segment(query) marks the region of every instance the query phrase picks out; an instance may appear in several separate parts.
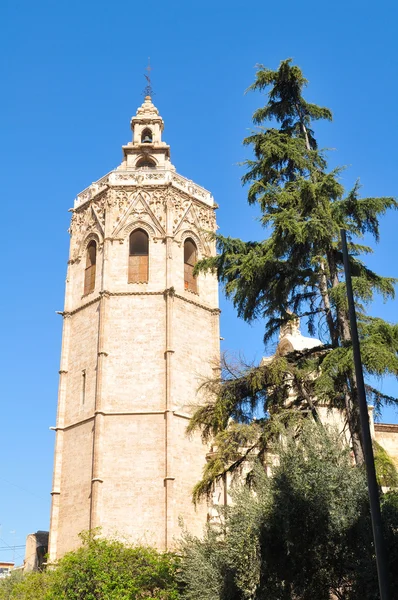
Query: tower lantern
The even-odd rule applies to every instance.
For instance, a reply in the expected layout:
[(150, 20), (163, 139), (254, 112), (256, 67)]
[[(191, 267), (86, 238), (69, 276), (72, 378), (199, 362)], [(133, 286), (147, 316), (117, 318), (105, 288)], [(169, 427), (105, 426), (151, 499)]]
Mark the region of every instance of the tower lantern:
[(215, 253), (214, 243), (207, 234), (216, 229), (213, 197), (208, 191), (176, 173), (170, 161), (170, 148), (162, 139), (163, 121), (148, 95), (131, 121), (133, 141), (123, 146), (123, 160), (120, 166), (81, 192), (75, 200), (70, 230), (70, 254), (67, 273), (53, 480), (49, 554), (51, 562), (79, 545), (79, 532), (101, 527), (103, 535), (118, 535), (133, 542), (151, 544), (161, 549), (170, 549), (180, 534), (179, 516), (193, 533), (200, 534), (207, 518), (207, 506), (203, 504), (195, 509), (191, 500), (192, 488), (201, 477), (207, 451), (199, 436), (187, 437), (185, 432), (193, 407), (201, 401), (197, 391), (203, 380), (212, 375), (214, 364), (219, 358), (219, 318), (217, 281), (213, 275), (193, 275), (195, 261)]
[(140, 166), (156, 168), (171, 168), (170, 159), (170, 148), (161, 138), (164, 126), (163, 119), (160, 117), (157, 109), (153, 104), (150, 96), (146, 96), (144, 102), (138, 109), (136, 114), (131, 120), (131, 127), (133, 134), (133, 138), (132, 142), (123, 147), (124, 161), (126, 167), (133, 167)]

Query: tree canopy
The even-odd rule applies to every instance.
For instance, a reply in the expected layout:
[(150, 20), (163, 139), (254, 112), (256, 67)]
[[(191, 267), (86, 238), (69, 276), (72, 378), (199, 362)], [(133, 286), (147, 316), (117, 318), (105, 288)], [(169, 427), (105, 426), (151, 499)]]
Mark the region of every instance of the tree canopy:
[[(233, 489), (233, 504), (220, 510), (220, 526), (210, 526), (202, 540), (186, 534), (182, 549), (182, 565), (179, 575), (184, 585), (183, 597), (187, 600), (251, 600), (262, 598), (269, 600), (328, 600), (332, 597), (342, 600), (377, 600), (379, 596), (365, 475), (363, 469), (353, 469), (349, 449), (344, 447), (336, 432), (326, 431), (307, 420), (298, 438), (295, 428), (285, 431), (284, 442), (273, 447), (273, 469), (272, 478), (266, 475), (261, 464), (254, 468), (250, 487), (239, 484)], [(397, 530), (398, 518), (398, 494), (391, 492), (382, 497), (382, 511), (389, 561), (391, 597), (398, 596)]]
[(275, 72), (260, 65), (250, 91), (266, 92), (266, 104), (254, 112), (253, 119), (256, 129), (243, 141), (252, 151), (253, 157), (247, 160), (243, 183), (248, 185), (248, 202), (260, 206), (261, 222), (269, 235), (262, 241), (249, 241), (216, 235), (218, 255), (201, 261), (195, 271), (215, 271), (241, 317), (248, 322), (263, 318), (265, 325), (264, 341), (268, 341), (284, 326), (299, 317), (305, 320), (311, 335), (318, 333), (323, 344), (310, 350), (275, 356), (263, 365), (236, 371), (226, 366), (217, 380), (209, 383), (209, 403), (197, 409), (189, 429), (201, 428), (204, 436), (213, 439), (218, 449), (208, 464), (203, 484), (196, 489), (197, 494), (208, 491), (211, 479), (231, 468), (231, 457), (238, 448), (252, 448), (261, 453), (268, 439), (271, 415), (284, 410), (288, 403), (318, 419), (317, 406), (321, 404), (343, 410), (349, 427), (351, 444), (357, 464), (362, 464), (363, 460), (356, 382), (349, 324), (340, 230), (345, 229), (347, 233), (351, 269), (368, 398), (379, 412), (381, 405), (398, 402), (371, 385), (371, 376), (398, 375), (398, 325), (367, 315), (366, 307), (378, 293), (385, 299), (394, 298), (396, 280), (378, 274), (365, 265), (363, 257), (373, 249), (364, 243), (364, 235), (379, 241), (379, 220), (388, 210), (398, 208), (397, 200), (391, 197), (361, 197), (359, 181), (347, 192), (340, 181), (342, 168), (328, 170), (326, 152), (317, 146), (315, 123), (323, 119), (332, 120), (330, 109), (306, 101), (303, 95), (307, 82), (300, 68), (289, 59), (283, 61)]

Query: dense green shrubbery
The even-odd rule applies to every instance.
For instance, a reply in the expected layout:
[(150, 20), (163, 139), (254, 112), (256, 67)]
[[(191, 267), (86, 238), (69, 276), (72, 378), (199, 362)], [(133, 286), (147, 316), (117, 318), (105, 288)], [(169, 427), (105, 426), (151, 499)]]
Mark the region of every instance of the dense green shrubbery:
[[(331, 593), (341, 600), (377, 600), (379, 597), (365, 474), (361, 468), (353, 467), (348, 448), (344, 449), (336, 436), (325, 433), (320, 427), (308, 424), (297, 439), (293, 436), (279, 450), (279, 466), (274, 467), (273, 478), (268, 478), (261, 467), (255, 468), (252, 488), (245, 486), (234, 490), (234, 505), (223, 514), (224, 523), (217, 529), (209, 528), (203, 540), (186, 535), (182, 550), (182, 568), (180, 576), (185, 588), (183, 595), (186, 600), (293, 600), (330, 600)], [(382, 509), (388, 548), (392, 596), (398, 599), (398, 494), (390, 493), (382, 496)]]
[(0, 600), (130, 600), (176, 600), (179, 596), (175, 575), (177, 565), (176, 558), (170, 554), (162, 554), (151, 548), (143, 547), (129, 547), (118, 541), (104, 539), (86, 534), (83, 537), (83, 547), (64, 556), (59, 562), (56, 568), (39, 573), (29, 574), (22, 578), (11, 577), (0, 584)]

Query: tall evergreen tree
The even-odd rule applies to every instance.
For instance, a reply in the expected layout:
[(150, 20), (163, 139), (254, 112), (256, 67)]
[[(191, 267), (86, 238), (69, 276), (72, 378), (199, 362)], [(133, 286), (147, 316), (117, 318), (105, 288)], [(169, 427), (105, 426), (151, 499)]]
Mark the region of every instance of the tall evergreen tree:
[[(199, 408), (191, 422), (190, 429), (201, 428), (205, 437), (216, 437), (217, 451), (208, 465), (204, 480), (196, 493), (206, 490), (214, 476), (242, 462), (242, 452), (235, 453), (239, 447), (261, 452), (266, 446), (270, 424), (268, 416), (277, 407), (284, 407), (293, 389), (297, 408), (309, 410), (317, 419), (316, 405), (322, 402), (345, 411), (356, 462), (361, 465), (363, 457), (357, 396), (339, 229), (346, 229), (349, 242), (350, 260), (365, 376), (398, 375), (398, 326), (366, 314), (365, 307), (379, 293), (386, 299), (394, 297), (395, 279), (381, 276), (367, 267), (361, 257), (373, 251), (360, 241), (366, 233), (379, 241), (379, 218), (389, 209), (397, 208), (397, 201), (392, 197), (361, 198), (359, 182), (346, 193), (339, 178), (342, 169), (328, 170), (325, 152), (318, 147), (313, 124), (320, 119), (332, 120), (331, 110), (305, 101), (303, 91), (308, 83), (301, 70), (289, 60), (282, 61), (276, 72), (259, 65), (255, 81), (248, 90), (261, 91), (268, 90), (266, 105), (254, 112), (253, 121), (257, 128), (243, 143), (253, 150), (254, 158), (246, 161), (247, 171), (242, 181), (249, 185), (248, 204), (258, 204), (261, 210), (261, 222), (270, 235), (262, 241), (244, 241), (216, 235), (219, 254), (198, 263), (197, 270), (215, 271), (242, 318), (248, 322), (261, 318), (265, 319), (265, 341), (270, 340), (280, 327), (299, 317), (305, 317), (311, 335), (322, 329), (323, 345), (308, 351), (276, 356), (267, 364), (235, 374), (225, 369), (220, 379), (209, 384), (213, 397), (208, 404)], [(398, 402), (367, 384), (368, 399), (379, 409), (383, 403)], [(260, 408), (265, 417), (256, 421), (252, 420)]]

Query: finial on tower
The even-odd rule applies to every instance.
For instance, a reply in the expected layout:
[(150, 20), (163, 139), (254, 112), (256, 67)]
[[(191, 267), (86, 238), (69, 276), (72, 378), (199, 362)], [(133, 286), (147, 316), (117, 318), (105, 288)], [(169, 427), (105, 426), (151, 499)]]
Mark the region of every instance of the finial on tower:
[(147, 73), (148, 71), (148, 75), (144, 74), (144, 76), (147, 80), (147, 84), (143, 92), (144, 96), (149, 96), (150, 98), (153, 94), (153, 90), (152, 88), (150, 75), (152, 68), (150, 65), (150, 57), (148, 57), (148, 65), (146, 68)]

